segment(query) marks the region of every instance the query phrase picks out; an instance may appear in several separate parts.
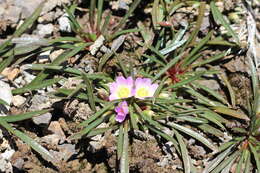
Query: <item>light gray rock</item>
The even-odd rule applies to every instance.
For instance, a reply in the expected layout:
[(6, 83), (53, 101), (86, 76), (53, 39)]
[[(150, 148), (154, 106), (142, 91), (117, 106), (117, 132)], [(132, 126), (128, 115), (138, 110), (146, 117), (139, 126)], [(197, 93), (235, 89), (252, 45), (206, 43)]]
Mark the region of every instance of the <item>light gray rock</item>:
[(43, 125), (48, 125), (49, 124), (52, 117), (52, 114), (48, 112), (49, 113), (46, 113), (42, 115), (34, 117), (32, 119), (35, 124), (40, 125), (40, 124)]
[(60, 30), (64, 32), (71, 32), (71, 28), (69, 18), (68, 19), (68, 14), (66, 13), (58, 19), (59, 27)]
[(61, 145), (60, 145), (57, 147), (59, 150), (61, 154), (61, 157), (63, 161), (67, 161), (73, 154), (77, 154), (76, 153), (75, 145), (73, 144), (63, 144)]
[(49, 126), (48, 129), (48, 130), (54, 134), (56, 134), (61, 143), (63, 143), (66, 138), (66, 137), (61, 127), (59, 122), (57, 121), (52, 121)]
[(56, 134), (50, 134), (52, 135), (47, 135), (41, 138), (41, 141), (52, 146), (57, 146), (60, 140), (59, 136)]
[(17, 82), (19, 82), (23, 85), (30, 83), (35, 77), (35, 76), (25, 71), (21, 71), (21, 73), (22, 73), (24, 77), (20, 79), (21, 80)]
[(13, 166), (20, 170), (22, 169), (24, 164), (24, 160), (21, 158), (17, 158), (13, 164)]
[(13, 1), (13, 5), (22, 9), (22, 18), (26, 18), (30, 16), (43, 0), (11, 0)]
[(70, 3), (70, 0), (47, 0), (47, 2), (45, 4), (41, 14), (45, 14), (53, 9), (58, 6), (67, 5), (71, 4)]
[[(41, 95), (35, 95), (32, 99), (32, 103), (30, 109), (32, 111), (36, 110), (40, 110), (48, 108), (51, 106), (51, 103), (48, 97)], [(32, 118), (33, 122), (38, 125), (42, 124), (43, 125), (48, 125), (50, 123), (52, 116), (52, 114), (48, 112), (49, 113), (46, 113), (42, 115), (35, 117)]]
[(53, 11), (51, 11), (39, 17), (38, 20), (39, 23), (47, 23), (52, 22), (55, 18), (55, 12)]
[(13, 172), (12, 168), (12, 164), (11, 164), (10, 160), (15, 151), (11, 149), (8, 149), (6, 150), (2, 153), (0, 155), (0, 172), (11, 173)]
[(54, 26), (51, 24), (39, 24), (37, 27), (38, 33), (41, 37), (45, 37), (49, 36), (53, 33), (54, 29)]
[(18, 95), (15, 95), (12, 100), (13, 105), (17, 107), (18, 107), (24, 104), (26, 100), (26, 98), (22, 96)]
[(32, 99), (32, 103), (30, 109), (31, 110), (39, 110), (43, 109), (48, 108), (51, 106), (51, 103), (48, 97), (43, 95), (34, 95), (34, 97)]
[(0, 156), (0, 171), (2, 172), (9, 173), (13, 173), (12, 168), (12, 164), (8, 161), (4, 159), (3, 160)]
[[(12, 97), (13, 97), (11, 92), (11, 88), (10, 88), (9, 84), (5, 83), (4, 81), (0, 80), (0, 99), (4, 100), (6, 103), (10, 105), (12, 101)], [(6, 105), (4, 105), (0, 104), (0, 116), (4, 114), (9, 110), (10, 106)]]

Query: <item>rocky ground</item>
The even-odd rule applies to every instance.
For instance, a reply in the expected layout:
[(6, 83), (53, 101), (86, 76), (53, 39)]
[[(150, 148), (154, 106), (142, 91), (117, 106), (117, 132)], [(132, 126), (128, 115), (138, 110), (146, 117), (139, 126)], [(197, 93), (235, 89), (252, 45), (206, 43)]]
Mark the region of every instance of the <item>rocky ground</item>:
[[(116, 136), (110, 131), (104, 134), (77, 141), (69, 141), (67, 137), (78, 131), (77, 124), (82, 121), (87, 119), (93, 112), (87, 103), (76, 98), (66, 99), (57, 98), (50, 94), (60, 87), (77, 87), (82, 81), (71, 77), (64, 83), (55, 84), (36, 91), (13, 95), (10, 90), (26, 85), (31, 82), (37, 74), (33, 71), (27, 68), (28, 64), (43, 64), (51, 62), (65, 50), (62, 49), (44, 51), (33, 57), (26, 57), (15, 62), (3, 70), (0, 77), (0, 98), (9, 103), (10, 107), (0, 107), (3, 116), (7, 114), (18, 114), (30, 111), (45, 109), (51, 109), (51, 111), (28, 120), (13, 124), (16, 128), (24, 132), (50, 151), (59, 162), (55, 165), (45, 160), (17, 137), (10, 134), (1, 127), (0, 132), (0, 172), (51, 172), (94, 172), (101, 173), (118, 171), (116, 156)], [(245, 98), (249, 94), (250, 82), (248, 65), (244, 63), (249, 49), (260, 64), (260, 49), (258, 41), (250, 42), (250, 37), (253, 33), (259, 38), (260, 20), (259, 8), (260, 2), (256, 0), (248, 10), (242, 1), (219, 1), (218, 6), (227, 17), (232, 21), (232, 25), (244, 47), (225, 57), (221, 64), (215, 64), (215, 68), (221, 71), (229, 80), (235, 92), (237, 105), (246, 105)], [(130, 157), (130, 172), (156, 173), (183, 172), (182, 161), (178, 156), (171, 142), (157, 143), (162, 140), (140, 132), (135, 134), (136, 138), (132, 142), (129, 153)], [(47, 0), (39, 17), (32, 27), (24, 33), (21, 37), (13, 39), (14, 44), (29, 47), (36, 46), (29, 43), (43, 38), (54, 39), (63, 36), (73, 36), (64, 7), (72, 4), (73, 0)], [(0, 44), (11, 37), (14, 32), (35, 10), (42, 0), (0, 0)], [(189, 152), (198, 171), (202, 171), (207, 160), (212, 153), (189, 137), (186, 141)], [(72, 57), (67, 61), (74, 67), (83, 70), (88, 73), (96, 73), (98, 66), (98, 59), (90, 53), (83, 56), (77, 55)], [(112, 11), (111, 28), (122, 19), (123, 14), (128, 10), (132, 0), (119, 0), (117, 1), (105, 1), (105, 13)], [(150, 13), (152, 4), (143, 2), (128, 21), (129, 28), (133, 28), (140, 20), (149, 26), (151, 22)], [(181, 23), (187, 23), (195, 21), (197, 13), (196, 7), (182, 7), (174, 15), (173, 26), (177, 26)], [(124, 46), (130, 50), (134, 47), (140, 54), (144, 52), (144, 48), (136, 44), (141, 38), (137, 32), (124, 35)], [(78, 12), (76, 17), (82, 26), (87, 26), (88, 20), (86, 4), (83, 0), (77, 0)], [(199, 82), (222, 93), (226, 92), (214, 77)], [(206, 13), (200, 30), (202, 35), (211, 24), (209, 17)], [(121, 55), (126, 65), (129, 57), (136, 57), (131, 52), (123, 51)], [(108, 72), (113, 71), (113, 60), (108, 62), (111, 67), (106, 69)], [(231, 137), (227, 133), (226, 136), (220, 136), (225, 142)], [(244, 126), (235, 121), (231, 126)], [(205, 57), (210, 56), (211, 52), (205, 52)], [(105, 123), (100, 127), (106, 127)]]

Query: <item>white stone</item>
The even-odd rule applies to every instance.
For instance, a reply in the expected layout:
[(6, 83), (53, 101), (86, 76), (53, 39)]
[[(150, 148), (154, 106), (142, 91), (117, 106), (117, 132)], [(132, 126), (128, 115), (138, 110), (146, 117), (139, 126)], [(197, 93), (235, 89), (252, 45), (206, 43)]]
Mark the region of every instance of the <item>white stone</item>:
[(44, 63), (49, 62), (50, 58), (49, 55), (50, 57), (50, 52), (51, 52), (49, 49), (48, 51), (42, 52), (38, 57), (38, 62), (40, 63)]
[[(11, 92), (11, 88), (10, 88), (9, 84), (6, 83), (1, 80), (0, 81), (0, 99), (4, 100), (8, 105), (10, 105), (12, 101), (12, 97), (13, 97)], [(10, 106), (4, 105), (0, 105), (0, 117), (2, 113), (6, 113), (9, 110)]]
[(51, 24), (40, 24), (37, 26), (38, 32), (38, 34), (43, 37), (48, 36), (52, 34), (54, 30), (54, 26)]
[(45, 114), (38, 116), (32, 118), (33, 122), (38, 125), (42, 124), (46, 125), (49, 124), (50, 121), (52, 117), (52, 114), (50, 113), (45, 113)]
[(53, 61), (60, 55), (65, 51), (62, 49), (57, 50), (53, 51), (50, 55), (50, 60)]
[(95, 40), (94, 45), (93, 43), (90, 47), (90, 53), (93, 55), (95, 55), (98, 50), (104, 43), (105, 39), (103, 35), (100, 35), (96, 41)]
[(15, 95), (12, 100), (13, 105), (17, 107), (18, 107), (25, 103), (26, 99), (26, 98), (19, 95)]
[(59, 27), (60, 30), (66, 32), (71, 32), (71, 28), (70, 23), (68, 16), (68, 14), (66, 13), (58, 19)]

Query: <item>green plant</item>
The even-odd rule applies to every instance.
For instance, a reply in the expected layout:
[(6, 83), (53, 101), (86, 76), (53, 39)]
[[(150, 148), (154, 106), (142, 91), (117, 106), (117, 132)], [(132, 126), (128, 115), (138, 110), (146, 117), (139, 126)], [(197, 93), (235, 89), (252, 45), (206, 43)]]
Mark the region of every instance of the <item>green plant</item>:
[[(240, 44), (238, 37), (216, 6), (214, 0), (209, 3), (200, 1), (183, 1), (155, 0), (150, 4), (152, 8), (151, 14), (152, 28), (141, 22), (137, 24), (139, 28), (127, 29), (122, 29), (128, 18), (142, 1), (135, 0), (128, 11), (113, 31), (109, 27), (109, 21), (112, 16), (110, 12), (103, 21), (103, 8), (104, 0), (91, 0), (89, 10), (89, 20), (87, 32), (80, 24), (75, 16), (75, 11), (79, 9), (76, 3), (69, 7), (64, 7), (68, 16), (75, 37), (62, 37), (54, 39), (41, 39), (34, 41), (35, 45), (27, 48), (13, 45), (11, 39), (0, 46), (0, 54), (2, 58), (0, 65), (0, 72), (6, 67), (19, 64), (43, 51), (61, 49), (66, 50), (49, 64), (30, 64), (29, 68), (36, 71), (41, 71), (33, 81), (25, 86), (11, 90), (14, 95), (32, 91), (58, 83), (60, 84), (68, 78), (74, 78), (83, 81), (74, 88), (58, 88), (53, 95), (67, 100), (75, 98), (88, 103), (93, 113), (89, 118), (78, 125), (81, 130), (68, 138), (74, 140), (90, 137), (110, 131), (117, 136), (117, 157), (120, 161), (120, 172), (129, 172), (129, 159), (128, 150), (131, 145), (130, 141), (133, 137), (130, 132), (140, 131), (151, 134), (157, 138), (160, 143), (171, 141), (178, 155), (183, 162), (183, 169), (185, 173), (196, 172), (196, 168), (192, 163), (192, 158), (186, 145), (188, 138), (194, 138), (200, 144), (218, 155), (205, 169), (204, 172), (212, 172), (229, 171), (233, 164), (237, 164), (236, 169), (237, 173), (243, 171), (249, 172), (250, 166), (256, 163), (254, 169), (259, 171), (259, 128), (260, 124), (259, 111), (259, 97), (258, 81), (256, 73), (252, 66), (253, 100), (248, 108), (247, 112), (241, 113), (233, 109), (236, 105), (234, 93), (228, 80), (219, 71), (215, 70), (213, 62), (218, 64), (221, 59), (232, 53), (232, 48), (239, 48)], [(103, 37), (100, 46), (117, 43), (117, 47), (121, 46), (125, 40), (119, 37), (128, 33), (138, 31), (143, 40), (136, 43), (144, 51), (140, 54), (137, 50), (131, 53), (139, 63), (135, 64), (134, 59), (129, 57), (129, 63), (125, 63), (122, 58), (123, 53), (129, 53), (129, 49), (119, 53), (113, 46), (99, 58), (98, 71), (90, 74), (64, 63), (70, 58), (78, 54), (85, 55), (89, 54), (91, 47)], [(108, 84), (113, 82), (114, 77), (119, 76), (130, 77), (135, 81), (141, 77), (159, 84), (152, 96), (143, 98), (133, 95), (110, 100), (109, 96), (112, 92)], [(21, 132), (14, 129), (9, 123), (27, 119), (37, 114), (43, 114), (44, 112), (35, 112), (14, 116), (0, 117), (0, 125), (15, 135), (19, 137), (48, 160), (53, 160), (52, 156), (38, 144)], [(199, 80), (206, 79), (207, 75), (217, 75), (222, 77), (222, 81), (228, 90), (231, 103), (216, 91), (199, 83)], [(171, 23), (174, 19), (174, 15), (179, 8), (191, 6), (199, 11), (195, 22), (182, 23), (176, 27)], [(211, 28), (203, 34), (200, 30), (207, 5), (216, 24), (221, 25), (228, 31), (225, 37)], [(225, 126), (231, 119), (249, 123), (247, 131), (241, 128), (231, 129), (233, 139), (219, 147), (212, 139), (219, 141), (226, 131), (230, 130)], [(14, 33), (13, 37), (18, 37), (30, 25), (36, 20), (40, 13), (40, 6), (31, 17)], [(113, 59), (116, 69), (106, 73), (106, 66), (109, 59)], [(127, 103), (127, 111), (118, 109), (123, 107), (121, 103)], [(116, 117), (120, 114), (128, 117), (121, 121)], [(98, 126), (104, 122), (108, 125), (105, 129)], [(216, 50), (215, 45), (222, 46), (222, 50)], [(2, 99), (0, 104), (6, 104)], [(135, 83), (131, 88), (136, 89)], [(228, 41), (232, 37), (234, 41)], [(62, 77), (52, 77), (58, 75)]]
[(257, 76), (255, 67), (251, 59), (250, 61), (251, 62), (250, 69), (251, 67), (252, 91), (252, 96), (250, 99), (248, 96), (248, 107), (246, 111), (242, 111), (246, 114), (234, 110), (227, 107), (215, 107), (216, 111), (223, 114), (235, 117), (241, 119), (245, 120), (247, 125), (246, 128), (239, 128), (241, 127), (232, 128), (231, 131), (233, 131), (232, 136), (233, 138), (229, 141), (220, 146), (220, 151), (216, 157), (208, 164), (204, 171), (205, 172), (211, 172), (217, 173), (223, 170), (230, 171), (231, 167), (235, 166), (235, 173), (242, 172), (253, 172), (251, 171), (260, 172), (260, 159), (259, 154), (260, 150), (259, 139), (260, 131), (259, 133), (260, 128), (259, 107), (259, 81)]

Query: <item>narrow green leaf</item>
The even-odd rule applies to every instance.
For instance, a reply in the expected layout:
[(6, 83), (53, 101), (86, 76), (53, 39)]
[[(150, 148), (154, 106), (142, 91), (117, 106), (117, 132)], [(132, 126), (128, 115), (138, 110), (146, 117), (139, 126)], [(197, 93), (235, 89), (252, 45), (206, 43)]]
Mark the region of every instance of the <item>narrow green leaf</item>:
[(207, 111), (204, 112), (198, 115), (206, 119), (220, 127), (221, 129), (225, 129), (225, 127), (220, 123), (224, 122), (218, 119), (219, 115), (218, 117), (215, 117), (216, 113)]
[(2, 57), (14, 56), (19, 55), (30, 53), (31, 53), (37, 49), (41, 46), (39, 45), (25, 45), (27, 44), (20, 46), (19, 47), (15, 47), (12, 49), (3, 54)]
[(208, 133), (214, 135), (218, 137), (223, 137), (224, 135), (224, 133), (218, 129), (208, 124), (202, 124), (197, 127), (201, 129), (206, 133)]
[[(57, 57), (50, 65), (54, 65), (55, 66), (60, 64), (67, 60), (69, 58), (73, 56), (85, 48), (86, 44), (83, 44), (71, 50), (67, 50)], [(29, 84), (27, 86), (33, 85), (43, 81), (45, 78), (49, 76), (49, 74), (48, 70), (43, 70), (43, 71), (39, 73), (35, 79)]]
[(158, 22), (159, 10), (159, 0), (154, 0), (153, 4), (152, 13), (151, 11), (152, 16), (152, 20), (154, 29), (158, 29), (157, 26), (158, 26)]
[(189, 115), (183, 116), (184, 115), (178, 116), (179, 115), (175, 116), (173, 116), (177, 119), (187, 121), (189, 122), (202, 124), (203, 123), (207, 123), (209, 122), (205, 119), (197, 117), (191, 116), (187, 116)]
[(160, 51), (161, 54), (164, 55), (168, 54), (184, 44), (186, 41), (187, 40), (179, 40), (181, 41), (171, 43), (171, 44), (161, 50)]
[(153, 80), (153, 82), (159, 78), (164, 74), (168, 71), (166, 70), (168, 70), (174, 65), (182, 58), (182, 54), (179, 55), (170, 61), (163, 69), (159, 71), (153, 79), (152, 82)]
[(194, 81), (200, 79), (198, 78), (202, 78), (200, 77), (205, 73), (202, 72), (194, 76), (190, 77), (186, 79), (184, 79), (179, 82), (169, 86), (170, 87), (165, 88), (165, 90), (176, 88), (181, 87), (190, 83)]
[(259, 154), (254, 146), (250, 143), (249, 144), (250, 149), (253, 154), (256, 165), (258, 172), (260, 172), (260, 158)]
[(138, 28), (134, 28), (132, 29), (128, 29), (116, 32), (116, 33), (112, 35), (109, 39), (111, 40), (121, 35), (134, 32), (139, 32), (142, 30)]
[(181, 155), (181, 153), (178, 142), (172, 137), (169, 135), (161, 131), (155, 127), (148, 125), (146, 125), (150, 130), (156, 133), (165, 139), (172, 142), (173, 144), (173, 145), (178, 153), (179, 154)]
[(186, 149), (186, 144), (184, 142), (182, 138), (183, 138), (178, 132), (174, 130), (174, 132), (180, 147), (182, 159), (183, 160), (184, 170), (185, 173), (190, 173), (191, 171), (191, 165), (189, 157), (187, 147)]
[(137, 120), (137, 118), (133, 111), (133, 109), (132, 105), (129, 105), (129, 109), (130, 119), (131, 125), (133, 129), (138, 129)]
[(120, 57), (116, 54), (116, 59), (118, 62), (120, 67), (123, 72), (124, 76), (127, 77), (129, 76), (127, 71), (127, 67), (125, 65), (122, 61)]
[(251, 72), (252, 85), (253, 91), (253, 108), (252, 115), (257, 117), (254, 117), (252, 118), (257, 118), (258, 114), (260, 113), (260, 102), (259, 83), (258, 76), (255, 65), (254, 64), (251, 58), (249, 58), (249, 60)]
[(188, 128), (182, 126), (172, 122), (168, 124), (175, 129), (176, 129), (196, 139), (201, 142), (201, 143), (205, 145), (209, 148), (215, 152), (218, 150), (216, 146), (215, 146), (209, 141), (201, 135), (198, 133)]
[(156, 127), (160, 129), (163, 129), (163, 126), (159, 123), (156, 121), (152, 120), (152, 118), (147, 116), (148, 115), (143, 114), (143, 113), (140, 107), (135, 103), (134, 102), (134, 107), (138, 114), (140, 115), (143, 120), (144, 120), (149, 124), (154, 125), (152, 126)]
[(227, 100), (223, 98), (220, 94), (213, 90), (207, 87), (196, 82), (193, 82), (193, 86), (197, 88), (201, 88), (203, 90), (207, 92), (214, 97), (220, 101), (224, 104), (229, 105), (228, 101), (225, 101)]
[(110, 109), (111, 109), (116, 102), (109, 102), (109, 103), (105, 105), (102, 109), (98, 111), (94, 114), (88, 119), (80, 123), (79, 126), (86, 126), (90, 123), (96, 119), (100, 116), (102, 115)]
[[(210, 39), (213, 34), (213, 31), (210, 31), (198, 44), (194, 47), (188, 56), (184, 58), (183, 62), (184, 63), (180, 66), (185, 69), (188, 66), (195, 61), (198, 57), (197, 58), (196, 54)], [(195, 56), (196, 58), (196, 59), (194, 58)]]
[(12, 94), (19, 94), (23, 93), (28, 92), (39, 89), (49, 86), (50, 86), (60, 81), (63, 78), (53, 78), (55, 79), (50, 79), (43, 81), (43, 82), (31, 85), (27, 85), (21, 88), (14, 89), (12, 90)]
[(88, 126), (84, 128), (84, 129), (77, 133), (72, 135), (72, 136), (69, 137), (70, 140), (80, 139), (81, 138), (85, 135), (89, 133), (91, 130), (99, 125), (103, 122), (107, 120), (110, 117), (106, 116), (102, 116), (104, 117), (101, 117), (92, 122), (93, 123), (88, 124)]
[(37, 111), (27, 112), (22, 114), (14, 115), (1, 116), (0, 119), (1, 119), (7, 122), (15, 122), (24, 120), (32, 118), (32, 117), (47, 113), (48, 111), (49, 113), (50, 109), (44, 109), (46, 110), (41, 110)]
[(95, 14), (96, 0), (90, 0), (90, 4), (89, 17), (90, 25), (93, 30), (94, 27), (94, 23), (95, 17), (94, 16)]
[(214, 159), (210, 162), (209, 163), (204, 170), (203, 173), (208, 173), (210, 172), (218, 166), (230, 153), (232, 148), (233, 148), (234, 145), (231, 146), (223, 152), (221, 153)]
[(154, 94), (153, 99), (153, 103), (157, 102), (156, 101), (156, 98), (158, 98), (160, 93), (161, 93), (162, 90), (164, 85), (165, 85), (165, 81), (169, 78), (168, 77), (164, 77), (160, 82), (160, 83)]
[(98, 4), (97, 15), (97, 27), (96, 28), (100, 31), (101, 30), (101, 26), (99, 25), (101, 25), (102, 13), (103, 6), (104, 0), (98, 0)]
[(14, 58), (14, 55), (10, 55), (9, 57), (5, 59), (0, 62), (0, 73), (7, 67), (11, 64)]
[(201, 94), (190, 87), (187, 86), (186, 88), (188, 89), (184, 90), (191, 95), (192, 95), (196, 97), (197, 97), (199, 103), (202, 103), (208, 106), (225, 106), (221, 104), (222, 103), (216, 102), (214, 101), (209, 99)]
[(237, 159), (234, 159), (226, 165), (221, 171), (221, 173), (230, 173), (231, 170), (232, 172), (231, 167), (233, 166)]
[(232, 106), (235, 107), (236, 106), (236, 102), (235, 93), (229, 81), (225, 75), (224, 74), (220, 74), (220, 76), (228, 89), (231, 100)]
[(146, 58), (148, 59), (144, 62), (147, 63), (152, 63), (153, 62), (159, 64), (164, 67), (165, 65), (165, 63), (164, 63), (157, 58), (158, 57), (151, 56), (144, 54), (141, 55)]
[(240, 119), (242, 119), (248, 121), (250, 120), (247, 115), (241, 112), (236, 111), (231, 109), (227, 107), (215, 106), (212, 107), (212, 108), (215, 112), (219, 113), (233, 117)]
[[(56, 90), (53, 94), (54, 95), (57, 97), (67, 99), (68, 97), (69, 96), (73, 94), (74, 90), (75, 89), (70, 89), (60, 88)], [(75, 97), (81, 100), (83, 100), (88, 101), (88, 97), (86, 93), (84, 92), (77, 92), (79, 93), (75, 93), (74, 96)], [(101, 103), (104, 104), (108, 103), (107, 102), (107, 101), (99, 99), (99, 98), (96, 97), (94, 98), (95, 102)]]
[(122, 154), (123, 150), (124, 131), (123, 124), (121, 124), (119, 129), (119, 133), (117, 141), (117, 155), (118, 159), (121, 159)]
[(95, 104), (94, 95), (93, 87), (91, 82), (85, 73), (82, 73), (82, 76), (84, 81), (86, 85), (87, 93), (89, 100), (88, 100), (90, 105), (91, 111), (92, 109), (95, 113), (96, 112), (96, 108)]
[(51, 44), (55, 43), (68, 42), (68, 41), (71, 42), (82, 42), (83, 40), (79, 38), (75, 37), (57, 37), (59, 38), (52, 39), (48, 39), (48, 42)]
[(242, 171), (242, 167), (245, 157), (244, 159), (245, 155), (245, 152), (246, 154), (247, 150), (243, 150), (242, 153), (242, 155), (240, 157), (235, 170), (236, 172), (234, 173), (240, 173), (244, 171)]
[(25, 30), (26, 32), (26, 29), (32, 25), (37, 19), (39, 17), (45, 2), (44, 0), (43, 2), (39, 4), (39, 5), (29, 18), (27, 18), (19, 28), (14, 32), (13, 37), (19, 37)]
[(193, 32), (192, 33), (190, 37), (192, 37), (192, 38), (189, 44), (193, 45), (195, 43), (196, 39), (197, 36), (200, 30), (201, 26), (202, 25), (205, 14), (206, 6), (206, 2), (200, 2), (199, 11), (198, 17), (197, 18), (196, 25)]
[(228, 166), (229, 163), (234, 161), (241, 153), (241, 151), (239, 150), (237, 151), (236, 151), (231, 155), (219, 164), (211, 173), (218, 173), (223, 170), (226, 166)]
[(211, 11), (213, 15), (214, 19), (216, 22), (220, 22), (226, 29), (230, 35), (234, 38), (237, 44), (239, 44), (239, 39), (237, 35), (232, 29), (228, 23), (219, 10), (216, 6), (215, 3), (215, 1), (211, 1), (210, 4)]
[(109, 11), (107, 17), (106, 15), (105, 20), (102, 26), (101, 31), (102, 35), (106, 36), (107, 39), (107, 30), (111, 15), (111, 11)]
[[(31, 64), (27, 66), (29, 67), (27, 68), (34, 70), (52, 70), (57, 71), (61, 73), (63, 73), (63, 72), (78, 76), (80, 76), (82, 72), (81, 70), (74, 68), (66, 67), (66, 68), (62, 66), (51, 65), (37, 64)], [(105, 80), (109, 82), (111, 82), (113, 81), (111, 77), (108, 75), (104, 73), (94, 73), (92, 74), (85, 74), (89, 79), (94, 80), (98, 79), (101, 80)]]
[(1, 104), (4, 105), (9, 106), (9, 104), (4, 100), (0, 98), (0, 106)]
[(134, 0), (134, 1), (129, 8), (128, 12), (127, 12), (123, 18), (121, 19), (119, 23), (116, 27), (114, 31), (116, 32), (121, 28), (123, 24), (125, 24), (128, 18), (136, 8), (139, 4), (141, 1), (142, 0)]
[(244, 173), (250, 173), (250, 169), (252, 165), (251, 160), (251, 152), (248, 152), (247, 158), (246, 159)]
[[(82, 31), (82, 27), (80, 25), (77, 21), (73, 14), (72, 10), (70, 10), (72, 7), (69, 9), (65, 6), (64, 7), (64, 8), (67, 14), (68, 14), (68, 18), (69, 18), (72, 30), (77, 33), (77, 32), (81, 32)], [(75, 4), (74, 5), (75, 7)]]
[(224, 52), (219, 54), (214, 55), (212, 58), (209, 58), (200, 62), (196, 62), (196, 63), (191, 65), (192, 68), (202, 66), (206, 64), (208, 64), (212, 62), (216, 61), (222, 58), (227, 55), (229, 51)]
[(128, 133), (128, 121), (125, 121), (124, 124), (123, 146), (122, 155), (120, 161), (120, 173), (129, 173), (129, 163), (128, 148), (129, 144)]

